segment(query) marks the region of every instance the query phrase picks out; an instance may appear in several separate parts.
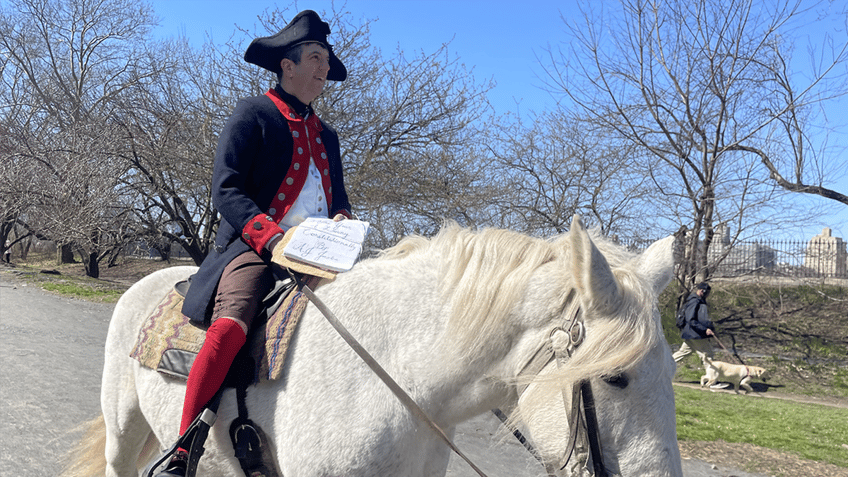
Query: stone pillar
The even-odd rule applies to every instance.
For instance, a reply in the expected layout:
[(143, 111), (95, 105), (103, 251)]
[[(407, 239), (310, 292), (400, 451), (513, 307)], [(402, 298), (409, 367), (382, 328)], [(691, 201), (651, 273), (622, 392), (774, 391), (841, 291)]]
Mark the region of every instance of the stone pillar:
[(846, 251), (846, 244), (841, 238), (832, 236), (832, 232), (830, 228), (826, 226), (821, 234), (816, 236), (811, 239), (808, 245), (805, 257), (805, 267), (813, 271), (822, 277), (844, 277), (848, 273), (846, 270), (846, 258), (848, 258), (848, 251)]

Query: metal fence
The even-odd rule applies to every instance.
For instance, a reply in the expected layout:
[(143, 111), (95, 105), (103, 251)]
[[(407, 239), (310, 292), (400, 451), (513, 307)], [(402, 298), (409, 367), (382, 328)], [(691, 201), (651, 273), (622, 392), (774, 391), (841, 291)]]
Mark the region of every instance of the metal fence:
[[(738, 277), (748, 275), (779, 276), (798, 278), (848, 278), (848, 254), (845, 243), (841, 239), (825, 241), (814, 241), (772, 240), (746, 241), (733, 243), (713, 242), (706, 254), (712, 277)], [(649, 240), (616, 240), (634, 252), (643, 250), (653, 241)]]
[(766, 240), (764, 241), (742, 242), (731, 245), (719, 243), (711, 249), (707, 256), (711, 264), (715, 266), (713, 274), (717, 276), (731, 277), (754, 273), (794, 277), (825, 278), (848, 278), (848, 254), (844, 243), (840, 241), (825, 242), (812, 240), (807, 242)]

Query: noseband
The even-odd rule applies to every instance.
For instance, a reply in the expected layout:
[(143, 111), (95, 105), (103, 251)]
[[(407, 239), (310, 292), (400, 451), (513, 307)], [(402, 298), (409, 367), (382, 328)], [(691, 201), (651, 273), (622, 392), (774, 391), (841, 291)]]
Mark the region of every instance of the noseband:
[[(609, 474), (605, 467), (600, 441), (594, 401), (590, 380), (585, 379), (573, 384), (570, 391), (570, 400), (566, 389), (562, 390), (564, 407), (568, 410), (569, 439), (562, 457), (556, 467), (545, 463), (548, 472), (552, 477), (555, 471), (565, 469), (577, 447), (580, 429), (584, 430), (582, 442), (588, 442), (589, 453), (584, 464), (588, 469), (590, 457), (595, 477), (608, 477)], [(553, 329), (528, 363), (523, 368), (519, 375), (537, 375), (554, 360), (558, 367), (566, 361), (583, 341), (585, 336), (585, 327), (580, 317), (581, 311), (578, 300), (574, 300), (567, 315), (571, 318), (563, 325)], [(566, 333), (566, 342), (564, 346), (559, 339), (555, 345), (555, 336)], [(518, 392), (519, 396), (526, 390), (529, 384), (519, 385)], [(574, 298), (572, 289), (569, 300)]]

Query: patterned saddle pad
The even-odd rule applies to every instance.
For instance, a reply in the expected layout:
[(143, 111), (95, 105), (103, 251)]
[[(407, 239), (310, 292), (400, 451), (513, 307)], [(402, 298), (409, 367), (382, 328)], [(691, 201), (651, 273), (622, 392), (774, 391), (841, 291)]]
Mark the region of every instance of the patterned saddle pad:
[[(190, 368), (205, 339), (205, 328), (194, 323), (181, 313), (183, 296), (173, 288), (161, 301), (150, 316), (144, 320), (139, 331), (136, 343), (130, 355), (144, 366), (176, 378), (186, 379)], [(278, 379), (282, 373), (289, 344), (297, 324), (308, 302), (308, 298), (297, 287), (293, 287), (278, 308), (263, 326), (254, 331), (252, 341), (246, 345), (251, 347), (255, 368), (254, 382)], [(316, 280), (310, 280), (310, 286), (315, 285)]]

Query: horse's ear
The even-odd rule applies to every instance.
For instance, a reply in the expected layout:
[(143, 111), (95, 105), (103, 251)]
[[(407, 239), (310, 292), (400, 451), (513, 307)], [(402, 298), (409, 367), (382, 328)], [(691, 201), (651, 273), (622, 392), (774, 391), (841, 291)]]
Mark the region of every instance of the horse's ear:
[(621, 302), (619, 286), (606, 259), (590, 238), (580, 216), (574, 215), (569, 234), (569, 239), (572, 252), (572, 273), (578, 293), (583, 297), (591, 308), (613, 311)]
[(673, 277), (675, 261), (675, 250), (677, 243), (675, 236), (670, 236), (655, 242), (644, 252), (637, 258), (633, 260), (629, 267), (647, 279), (647, 281), (651, 284), (656, 295), (659, 295), (667, 286)]

